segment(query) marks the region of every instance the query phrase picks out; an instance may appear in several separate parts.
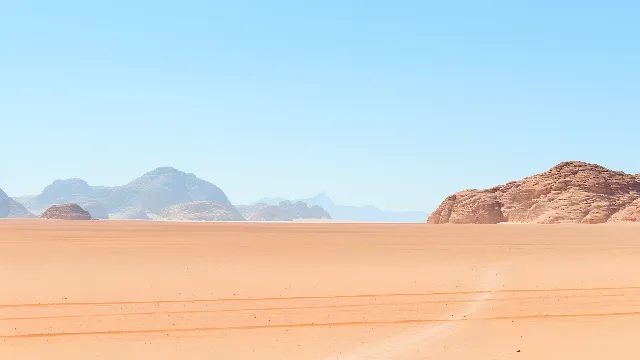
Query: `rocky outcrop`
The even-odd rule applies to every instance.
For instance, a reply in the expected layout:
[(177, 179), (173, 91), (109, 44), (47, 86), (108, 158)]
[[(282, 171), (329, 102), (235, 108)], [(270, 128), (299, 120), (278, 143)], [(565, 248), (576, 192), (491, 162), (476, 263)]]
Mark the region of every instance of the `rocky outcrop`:
[(317, 205), (309, 205), (301, 201), (296, 202), (286, 201), (282, 201), (276, 205), (262, 203), (246, 206), (238, 206), (238, 210), (244, 215), (247, 220), (254, 221), (289, 221), (301, 219), (331, 219), (331, 215), (324, 209)]
[(245, 219), (232, 204), (222, 204), (210, 201), (194, 201), (170, 206), (162, 209), (159, 213), (158, 220), (179, 221), (244, 221)]
[(29, 212), (24, 206), (8, 196), (1, 188), (0, 190), (0, 218), (33, 218), (36, 216)]
[(609, 220), (609, 222), (640, 222), (640, 199), (636, 199), (635, 201), (625, 207), (621, 210), (613, 214)]
[(57, 205), (53, 205), (42, 214), (41, 218), (47, 219), (70, 220), (91, 220), (92, 218), (89, 212), (83, 209), (78, 205), (74, 203), (66, 203), (68, 204)]
[(598, 165), (576, 161), (560, 163), (546, 172), (485, 190), (465, 190), (450, 196), (430, 215), (427, 222), (431, 224), (492, 224), (504, 222), (549, 224), (556, 223), (580, 223), (631, 222), (640, 221), (640, 180), (637, 176), (610, 170)]

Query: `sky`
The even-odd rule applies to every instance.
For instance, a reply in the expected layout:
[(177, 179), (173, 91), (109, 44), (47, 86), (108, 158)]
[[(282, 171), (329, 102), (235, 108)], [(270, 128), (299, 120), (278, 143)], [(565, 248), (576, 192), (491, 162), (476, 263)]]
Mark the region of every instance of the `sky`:
[(94, 185), (121, 185), (159, 166), (173, 166), (219, 185), (235, 204), (247, 203), (265, 197), (303, 198), (325, 190), (337, 204), (373, 205), (392, 210), (433, 210), (447, 195), (466, 188), (485, 188), (541, 172), (564, 160), (583, 160), (630, 173), (640, 173), (640, 12), (640, 4), (633, 1), (356, 1), (131, 1), (24, 1), (0, 3), (0, 187), (12, 196), (36, 194), (55, 179), (79, 177)]

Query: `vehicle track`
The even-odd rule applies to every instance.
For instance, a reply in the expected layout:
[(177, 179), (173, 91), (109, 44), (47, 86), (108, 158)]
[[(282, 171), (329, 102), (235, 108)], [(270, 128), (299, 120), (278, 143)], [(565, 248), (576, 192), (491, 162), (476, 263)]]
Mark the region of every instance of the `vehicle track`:
[(488, 290), (445, 292), (413, 293), (391, 293), (321, 296), (272, 297), (238, 298), (224, 298), (202, 299), (178, 300), (158, 300), (136, 301), (91, 302), (67, 302), (45, 303), (1, 304), (0, 308), (41, 307), (70, 306), (90, 306), (113, 305), (165, 304), (173, 304), (211, 302), (240, 302), (273, 301), (308, 300), (348, 299), (369, 298), (409, 297), (445, 296), (449, 295), (454, 296), (466, 295), (489, 294), (528, 293), (578, 292), (591, 291), (615, 291), (640, 290), (640, 286), (629, 286), (625, 287), (609, 287), (575, 288), (539, 289), (504, 289)]
[[(74, 318), (111, 317), (134, 316), (164, 315), (171, 314), (201, 314), (231, 312), (243, 312), (260, 311), (264, 312), (288, 310), (334, 309), (368, 307), (394, 306), (409, 305), (452, 303), (497, 302), (520, 301), (535, 301), (557, 299), (581, 299), (609, 297), (620, 297), (629, 296), (629, 294), (594, 294), (590, 295), (574, 295), (548, 296), (543, 298), (535, 297), (496, 297), (484, 299), (451, 299), (431, 301), (429, 300), (406, 302), (400, 302), (357, 304), (347, 304), (308, 306), (295, 306), (244, 308), (239, 308), (208, 310), (189, 310), (167, 311), (131, 312), (112, 313), (102, 314), (65, 315), (53, 316), (8, 317), (0, 318), (0, 321), (39, 320), (44, 320)], [(105, 304), (100, 306), (119, 305), (121, 304)], [(640, 293), (638, 297), (640, 302)]]
[[(240, 326), (214, 327), (186, 328), (150, 329), (138, 330), (122, 330), (100, 331), (72, 332), (48, 333), (19, 334), (13, 335), (1, 335), (0, 339), (25, 338), (40, 338), (74, 336), (117, 335), (144, 334), (169, 333), (213, 331), (248, 330), (317, 327), (361, 326), (402, 325), (409, 324), (413, 324), (417, 325), (435, 323), (455, 324), (460, 322), (481, 321), (542, 319), (555, 318), (615, 317), (620, 316), (640, 316), (640, 311), (632, 312), (597, 313), (585, 314), (557, 314), (535, 315), (512, 316), (458, 319), (449, 320), (445, 319), (413, 319), (390, 321), (333, 322), (327, 323), (308, 323)], [(338, 359), (347, 359), (342, 357)]]

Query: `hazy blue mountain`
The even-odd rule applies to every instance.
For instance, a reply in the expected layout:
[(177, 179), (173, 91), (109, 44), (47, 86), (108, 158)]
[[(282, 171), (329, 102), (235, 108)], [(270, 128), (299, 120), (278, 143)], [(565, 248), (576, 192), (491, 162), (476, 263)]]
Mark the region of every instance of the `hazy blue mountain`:
[(330, 211), (329, 209), (331, 209), (335, 210), (336, 206), (336, 205), (328, 196), (325, 192), (321, 192), (319, 193), (313, 197), (306, 199), (299, 199), (299, 200), (307, 203), (313, 205), (317, 205), (322, 207)]
[(94, 201), (96, 202), (87, 202), (82, 205), (81, 208), (90, 213), (91, 217), (94, 219), (108, 219), (110, 218), (105, 206), (100, 202)]
[(0, 191), (0, 218), (32, 218), (37, 217), (28, 211), (24, 206), (8, 196), (1, 188)]
[(45, 188), (42, 193), (36, 196), (26, 196), (17, 199), (28, 209), (40, 213), (54, 204), (75, 203), (88, 210), (92, 216), (98, 218), (131, 219), (147, 219), (152, 214), (159, 214), (164, 208), (175, 205), (197, 201), (215, 202), (225, 206), (232, 206), (224, 192), (214, 184), (198, 178), (193, 174), (183, 172), (171, 167), (160, 167), (145, 174), (124, 185), (112, 187), (102, 186), (91, 186), (81, 179), (75, 179), (57, 180)]
[(320, 206), (316, 205), (311, 205), (301, 201), (293, 202), (285, 200), (276, 204), (260, 203), (249, 205), (240, 205), (236, 207), (247, 220), (254, 221), (288, 221), (304, 219), (331, 219), (331, 215), (324, 209)]
[(107, 208), (118, 209), (116, 208), (134, 206), (152, 213), (157, 213), (165, 207), (193, 201), (211, 201), (226, 205), (231, 204), (224, 192), (214, 184), (198, 178), (193, 174), (185, 173), (170, 167), (161, 167), (149, 172), (125, 185), (114, 190), (107, 199)]
[[(40, 214), (54, 204), (58, 204), (75, 203), (81, 206), (95, 202), (92, 189), (84, 180), (73, 178), (72, 179), (56, 180), (44, 189), (41, 194), (34, 196), (27, 196), (15, 198), (17, 201), (24, 205), (27, 209), (36, 214)], [(95, 214), (99, 216), (101, 214)]]
[(236, 208), (230, 204), (223, 204), (211, 201), (193, 201), (169, 206), (162, 209), (157, 219), (160, 220), (185, 221), (245, 221), (245, 218), (240, 214)]
[[(333, 220), (346, 221), (379, 222), (425, 222), (429, 214), (424, 211), (386, 211), (370, 205), (366, 206), (358, 206), (336, 205), (333, 201), (325, 192), (321, 192), (310, 198), (302, 199), (296, 199), (296, 201), (301, 201), (311, 205), (316, 205), (321, 207), (327, 211)], [(265, 198), (260, 201), (267, 204), (271, 204), (283, 198)]]

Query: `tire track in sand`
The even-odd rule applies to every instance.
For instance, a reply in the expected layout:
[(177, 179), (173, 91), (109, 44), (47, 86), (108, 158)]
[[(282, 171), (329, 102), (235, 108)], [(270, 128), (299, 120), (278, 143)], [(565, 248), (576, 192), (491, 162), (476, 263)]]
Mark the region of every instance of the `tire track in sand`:
[(330, 356), (324, 360), (371, 360), (394, 359), (419, 347), (424, 347), (442, 340), (455, 331), (460, 325), (464, 323), (465, 318), (487, 306), (488, 300), (495, 296), (495, 291), (502, 274), (502, 270), (506, 264), (502, 264), (490, 268), (484, 271), (480, 281), (480, 287), (483, 289), (479, 291), (473, 297), (474, 302), (469, 303), (469, 305), (457, 312), (444, 315), (443, 318), (446, 322), (435, 324), (427, 324), (411, 330), (406, 331), (396, 336), (382, 342), (368, 346), (358, 348), (350, 353)]
[[(179, 304), (204, 303), (243, 302), (280, 301), (313, 300), (328, 300), (351, 299), (374, 298), (413, 297), (446, 296), (496, 294), (539, 293), (575, 292), (596, 291), (617, 291), (640, 290), (640, 286), (626, 286), (622, 287), (602, 287), (580, 288), (533, 289), (501, 289), (468, 291), (446, 292), (414, 293), (388, 293), (322, 296), (267, 297), (241, 298), (186, 299), (184, 300), (157, 300), (135, 301), (88, 302), (64, 302), (0, 304), (0, 309), (25, 308), (39, 308), (58, 307), (81, 306), (105, 306), (138, 305)], [(477, 296), (479, 302), (484, 296)]]

